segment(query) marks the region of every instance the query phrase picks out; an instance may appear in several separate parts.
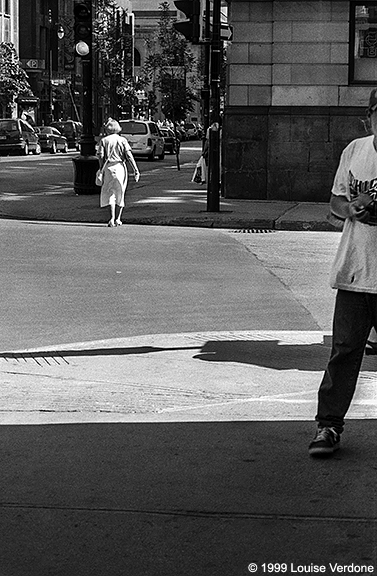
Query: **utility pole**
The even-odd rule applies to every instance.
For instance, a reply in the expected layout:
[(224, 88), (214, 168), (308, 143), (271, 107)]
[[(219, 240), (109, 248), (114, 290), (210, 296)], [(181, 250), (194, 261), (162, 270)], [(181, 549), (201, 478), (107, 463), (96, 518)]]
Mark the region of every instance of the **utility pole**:
[(204, 29), (204, 85), (202, 90), (203, 124), (204, 129), (203, 142), (205, 141), (207, 130), (209, 127), (210, 96), (210, 66), (211, 34), (210, 11), (210, 0), (205, 0), (205, 9), (204, 16), (205, 20)]
[(92, 0), (74, 0), (75, 32), (75, 55), (81, 59), (83, 88), (82, 109), (82, 117), (83, 131), (80, 142), (81, 148), (81, 154), (77, 157), (73, 159), (75, 176), (74, 187), (76, 194), (95, 194), (99, 192), (99, 188), (95, 184), (95, 175), (99, 165), (98, 159), (95, 155), (95, 141), (93, 133), (92, 78), (93, 74), (92, 23)]
[[(205, 44), (205, 84), (202, 92), (203, 98), (203, 109), (205, 128), (209, 125), (209, 147), (207, 189), (207, 211), (214, 212), (219, 212), (220, 172), (220, 84), (222, 51), (221, 28), (221, 0), (174, 0), (175, 7), (187, 16), (188, 20), (174, 23), (175, 29), (184, 35), (193, 44)], [(205, 19), (204, 42), (201, 34), (202, 16), (202, 5), (205, 1)], [(212, 31), (210, 19), (211, 4), (212, 2)]]
[(207, 187), (207, 211), (212, 212), (220, 212), (220, 200), (219, 196), (220, 188), (220, 86), (222, 42), (221, 39), (221, 0), (213, 0), (212, 32), (210, 58), (210, 115), (209, 138), (208, 180)]

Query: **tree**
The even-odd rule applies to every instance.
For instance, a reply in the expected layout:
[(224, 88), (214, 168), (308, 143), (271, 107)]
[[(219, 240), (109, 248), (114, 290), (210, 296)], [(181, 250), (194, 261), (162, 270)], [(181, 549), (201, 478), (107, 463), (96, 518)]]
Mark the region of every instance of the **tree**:
[[(174, 21), (170, 14), (169, 3), (165, 1), (159, 5), (160, 15), (158, 23), (158, 30), (155, 38), (147, 42), (148, 55), (143, 68), (143, 73), (154, 94), (159, 91), (161, 99), (160, 106), (165, 117), (172, 122), (175, 128), (177, 122), (184, 120), (189, 112), (194, 109), (193, 102), (198, 99), (194, 90), (194, 81), (190, 75), (193, 71), (196, 60), (188, 45), (187, 40), (173, 27)], [(179, 160), (177, 151), (177, 165), (179, 170)]]
[(142, 90), (144, 86), (142, 80), (136, 81), (132, 76), (132, 58), (133, 42), (130, 28), (126, 21), (126, 10), (117, 6), (113, 0), (97, 0), (94, 28), (93, 43), (101, 71), (100, 75), (95, 82), (95, 89), (104, 104), (109, 110), (112, 116), (118, 117), (123, 110), (130, 112), (138, 101), (137, 96), (137, 91)]
[(143, 70), (145, 76), (154, 89), (158, 89), (162, 95), (161, 108), (166, 118), (174, 122), (184, 120), (189, 112), (194, 109), (193, 104), (197, 97), (193, 89), (193, 80), (190, 75), (194, 68), (196, 60), (188, 45), (187, 40), (173, 27), (174, 21), (170, 14), (169, 3), (165, 1), (159, 5), (160, 15), (157, 34), (155, 38), (147, 42), (148, 53)]
[(20, 62), (13, 44), (5, 42), (0, 42), (0, 104), (2, 117), (7, 117), (11, 116), (12, 105), (18, 96), (33, 96), (28, 80), (27, 74), (21, 67)]

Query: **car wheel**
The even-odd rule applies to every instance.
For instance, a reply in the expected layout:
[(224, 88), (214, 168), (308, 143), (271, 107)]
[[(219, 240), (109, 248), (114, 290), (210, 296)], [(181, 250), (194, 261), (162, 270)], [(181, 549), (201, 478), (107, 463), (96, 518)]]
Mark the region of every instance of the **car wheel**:
[(51, 154), (56, 154), (57, 150), (57, 146), (56, 141), (54, 141), (52, 142), (51, 151), (50, 149)]
[(26, 142), (24, 147), (22, 151), (22, 154), (26, 156), (29, 155), (29, 146), (28, 142)]
[(165, 151), (163, 150), (162, 154), (158, 155), (159, 160), (164, 160), (165, 156)]
[(150, 161), (154, 161), (155, 159), (155, 150), (154, 148), (149, 156), (148, 154), (148, 160)]
[(37, 144), (33, 152), (34, 155), (39, 155), (41, 153), (41, 149), (40, 144)]
[(62, 151), (64, 152), (62, 153), (68, 153), (68, 144), (66, 143), (64, 143), (64, 146)]

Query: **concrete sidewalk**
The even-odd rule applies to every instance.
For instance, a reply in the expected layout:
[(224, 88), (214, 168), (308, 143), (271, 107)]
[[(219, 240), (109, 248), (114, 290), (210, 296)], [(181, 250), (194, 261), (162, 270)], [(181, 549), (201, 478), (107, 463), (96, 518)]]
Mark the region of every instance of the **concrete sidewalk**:
[(325, 566), (325, 574), (334, 573), (330, 564), (374, 566), (368, 573), (377, 574), (376, 511), (375, 419), (377, 415), (375, 357), (365, 357), (357, 394), (349, 417), (341, 451), (327, 461), (309, 459), (306, 450), (313, 433), (317, 388), (330, 349), (321, 332), (252, 331), (153, 335), (6, 353), (0, 354), (1, 390), (0, 450), (2, 455), (0, 535), (1, 539), (0, 574), (6, 576), (36, 575), (147, 576), (154, 574), (189, 576), (220, 574), (228, 576), (266, 572), (268, 563), (286, 563), (285, 574), (297, 573), (301, 566)]
[[(143, 172), (143, 163), (140, 162), (141, 179), (137, 185), (131, 179), (127, 193), (126, 206), (123, 216), (124, 223), (137, 224), (169, 225), (245, 229), (310, 230), (335, 230), (327, 221), (328, 204), (324, 203), (246, 200), (220, 199), (220, 212), (207, 212), (207, 187), (190, 182), (195, 164), (191, 162), (182, 165), (179, 172), (175, 166), (162, 166), (157, 163), (152, 172)], [(99, 209), (99, 195), (74, 195), (73, 186), (69, 188), (53, 184), (48, 190), (23, 195), (19, 193), (0, 193), (0, 217), (30, 220), (58, 221), (84, 223), (106, 223), (108, 219), (108, 209)], [(167, 170), (170, 176), (169, 187), (165, 186)]]

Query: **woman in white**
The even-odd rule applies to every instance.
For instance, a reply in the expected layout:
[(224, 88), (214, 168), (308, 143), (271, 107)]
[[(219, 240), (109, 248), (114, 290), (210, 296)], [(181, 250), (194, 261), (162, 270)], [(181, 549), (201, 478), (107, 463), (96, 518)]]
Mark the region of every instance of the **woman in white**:
[[(98, 151), (99, 163), (100, 170), (103, 170), (103, 183), (101, 188), (100, 203), (101, 207), (110, 206), (110, 220), (107, 225), (111, 227), (122, 225), (121, 216), (125, 203), (125, 195), (128, 179), (128, 173), (126, 163), (127, 159), (134, 170), (134, 178), (137, 183), (141, 175), (131, 151), (131, 148), (126, 138), (119, 135), (121, 128), (118, 122), (110, 118), (105, 125), (106, 136), (100, 140)], [(118, 207), (118, 214), (116, 214), (116, 207)]]

